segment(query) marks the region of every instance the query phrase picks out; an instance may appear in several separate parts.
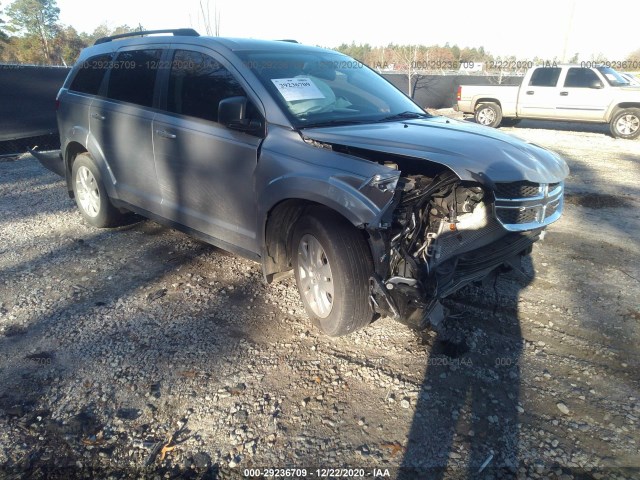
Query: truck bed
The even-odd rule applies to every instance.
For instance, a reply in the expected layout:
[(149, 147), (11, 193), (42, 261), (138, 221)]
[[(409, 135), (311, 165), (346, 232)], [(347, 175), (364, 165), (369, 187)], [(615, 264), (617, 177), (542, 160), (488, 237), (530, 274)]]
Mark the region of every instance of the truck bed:
[(461, 91), (461, 96), (458, 100), (457, 106), (457, 110), (464, 113), (474, 114), (474, 106), (484, 99), (500, 99), (496, 102), (502, 107), (503, 116), (507, 117), (516, 115), (516, 109), (519, 90), (519, 86), (496, 85), (476, 86), (464, 85)]

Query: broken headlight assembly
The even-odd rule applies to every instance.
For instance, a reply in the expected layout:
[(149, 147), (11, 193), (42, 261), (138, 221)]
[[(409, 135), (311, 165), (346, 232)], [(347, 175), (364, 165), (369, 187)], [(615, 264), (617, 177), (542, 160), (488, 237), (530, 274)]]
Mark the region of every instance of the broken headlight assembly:
[(499, 266), (527, 251), (538, 238), (543, 225), (527, 225), (528, 229), (514, 232), (506, 227), (496, 214), (496, 198), (493, 192), (478, 184), (462, 181), (452, 173), (447, 172), (433, 177), (422, 175), (403, 176), (398, 179), (391, 226), (388, 232), (388, 255), (385, 275), (372, 279), (371, 298), (375, 309), (412, 324), (438, 323), (445, 314), (439, 300), (471, 282), (481, 280)]

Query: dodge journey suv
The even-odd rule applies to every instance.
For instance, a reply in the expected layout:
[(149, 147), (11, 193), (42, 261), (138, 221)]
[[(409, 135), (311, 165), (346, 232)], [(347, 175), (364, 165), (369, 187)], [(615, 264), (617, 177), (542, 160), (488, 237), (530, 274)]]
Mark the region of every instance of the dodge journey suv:
[(512, 264), (528, 253), (545, 228), (560, 217), (563, 209), (563, 181), (569, 172), (565, 161), (554, 153), (486, 127), (430, 115), (374, 71), (346, 55), (293, 42), (202, 37), (190, 29), (136, 32), (102, 39), (83, 51), (56, 98), (61, 145), (61, 160), (69, 191), (87, 222), (97, 227), (117, 226), (127, 212), (133, 212), (187, 232), (214, 245), (259, 262), (268, 283), (293, 272), (304, 305), (312, 322), (328, 335), (344, 335), (367, 325), (376, 317), (387, 316), (422, 326), (440, 321), (445, 314), (440, 300), (469, 283), (481, 280), (503, 265)]

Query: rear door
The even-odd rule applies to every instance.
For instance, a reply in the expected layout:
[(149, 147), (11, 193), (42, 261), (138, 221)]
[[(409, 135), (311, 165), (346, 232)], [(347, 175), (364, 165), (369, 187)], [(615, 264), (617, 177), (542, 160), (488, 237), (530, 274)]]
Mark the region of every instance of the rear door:
[(611, 95), (606, 83), (591, 68), (570, 67), (567, 71), (561, 87), (558, 92), (557, 103), (557, 118), (564, 120), (579, 120), (604, 121), (606, 112), (611, 100)]
[(538, 67), (532, 73), (527, 84), (521, 86), (518, 98), (518, 116), (529, 118), (556, 118), (557, 94), (557, 87), (560, 75), (562, 69), (558, 67)]
[(109, 53), (93, 56), (82, 62), (69, 85), (67, 91), (63, 89), (58, 99), (60, 101), (57, 114), (62, 143), (71, 132), (69, 130), (78, 128), (82, 129), (86, 128), (87, 121), (90, 117), (90, 107), (95, 97), (99, 94), (108, 65), (112, 62), (113, 54)]
[[(176, 50), (170, 62), (170, 68), (164, 82), (162, 103), (164, 111), (157, 114), (153, 122), (153, 145), (165, 217), (229, 244), (251, 252), (257, 252), (255, 225), (256, 215), (254, 176), (261, 137), (232, 130), (218, 123), (218, 105), (222, 99), (237, 96), (248, 96), (242, 80), (226, 60), (207, 49), (190, 48)], [(247, 116), (262, 120), (262, 116), (252, 103), (248, 108)]]
[(153, 213), (161, 214), (161, 196), (154, 165), (151, 125), (155, 112), (154, 108), (157, 74), (163, 53), (162, 47), (126, 47), (119, 51), (111, 64), (102, 96), (96, 98), (91, 106), (90, 119), (90, 130), (109, 168), (118, 198), (133, 205)]

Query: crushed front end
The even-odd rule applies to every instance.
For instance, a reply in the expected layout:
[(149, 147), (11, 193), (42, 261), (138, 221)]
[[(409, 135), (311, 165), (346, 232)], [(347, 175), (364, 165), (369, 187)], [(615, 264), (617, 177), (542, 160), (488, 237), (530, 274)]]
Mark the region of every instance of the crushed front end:
[(370, 298), (374, 311), (422, 328), (429, 322), (437, 325), (445, 314), (440, 300), (471, 282), (480, 281), (502, 265), (517, 266), (521, 257), (531, 252), (532, 244), (539, 239), (545, 227), (559, 218), (563, 208), (563, 183), (541, 184), (526, 181), (495, 183), (491, 188), (481, 184), (462, 180), (451, 172), (446, 171), (433, 176), (421, 175), (400, 176), (396, 185), (394, 199), (386, 211), (386, 229), (369, 229), (371, 244), (380, 255), (374, 255), (376, 273), (371, 279)]

